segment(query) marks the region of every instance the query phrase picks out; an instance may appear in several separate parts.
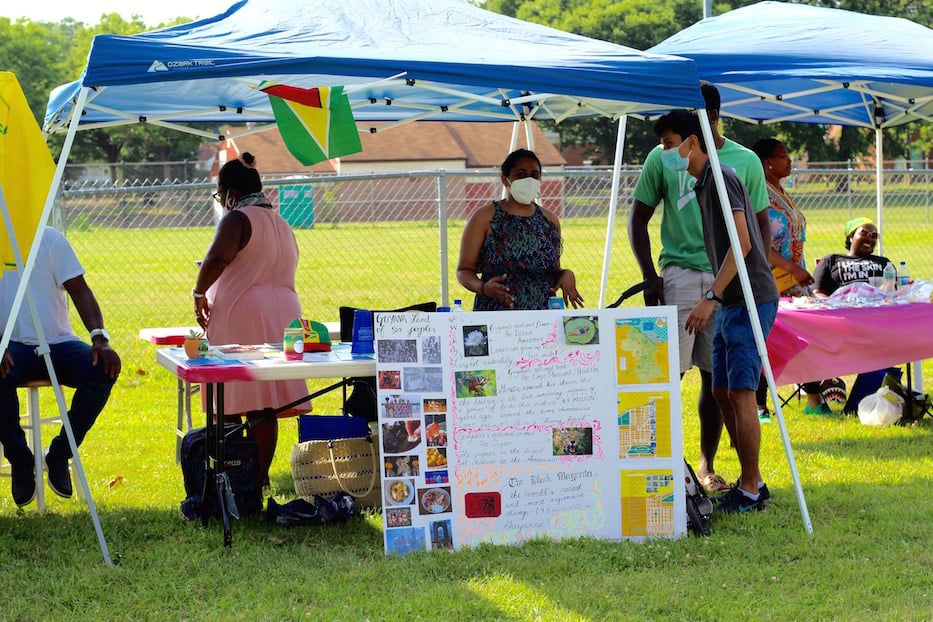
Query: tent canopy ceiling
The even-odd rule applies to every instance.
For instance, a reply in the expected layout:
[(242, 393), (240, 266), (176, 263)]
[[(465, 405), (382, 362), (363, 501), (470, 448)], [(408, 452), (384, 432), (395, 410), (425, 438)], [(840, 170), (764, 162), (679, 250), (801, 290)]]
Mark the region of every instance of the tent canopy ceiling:
[(874, 128), (933, 118), (933, 30), (905, 19), (870, 15), (808, 5), (765, 1), (697, 22), (647, 51), (687, 57), (696, 61), (699, 78), (715, 83), (721, 93), (723, 115), (755, 123), (792, 122), (838, 124)]
[(51, 95), (45, 120), (46, 132), (61, 131), (66, 126), (81, 87), (93, 87), (80, 123), (87, 128), (144, 122), (171, 126), (183, 123), (238, 124), (273, 120), (267, 96), (250, 87), (264, 80), (306, 87), (345, 86), (357, 121), (462, 120), (482, 121), (557, 120), (587, 116), (619, 116), (682, 107), (702, 107), (695, 69), (691, 60), (647, 53), (510, 18), (457, 0), (241, 0), (220, 15), (191, 23), (130, 36), (96, 35), (81, 80), (57, 88)]

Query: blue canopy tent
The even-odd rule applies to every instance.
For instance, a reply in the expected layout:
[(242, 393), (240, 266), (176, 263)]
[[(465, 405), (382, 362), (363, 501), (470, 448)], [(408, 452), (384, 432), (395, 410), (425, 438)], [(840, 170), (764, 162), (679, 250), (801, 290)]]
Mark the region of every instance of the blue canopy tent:
[[(933, 30), (902, 18), (883, 17), (800, 4), (765, 1), (702, 20), (649, 49), (651, 53), (672, 54), (694, 59), (700, 78), (716, 84), (721, 96), (721, 111), (724, 115), (754, 123), (792, 122), (847, 125), (874, 129), (876, 138), (877, 202), (877, 224), (880, 230), (883, 222), (882, 129), (917, 120), (929, 120), (933, 114)], [(790, 447), (770, 366), (765, 367), (786, 448)], [(751, 295), (746, 275), (742, 277), (747, 300)], [(758, 349), (766, 357), (763, 341)], [(798, 497), (802, 504), (802, 491), (797, 487)]]
[[(702, 108), (704, 104), (692, 60), (639, 51), (511, 18), (456, 0), (241, 0), (221, 15), (187, 24), (131, 36), (96, 35), (81, 80), (55, 89), (50, 98), (44, 125), (48, 132), (68, 130), (54, 185), (58, 183), (76, 130), (145, 123), (219, 139), (224, 138), (185, 123), (258, 124), (252, 131), (275, 127), (268, 97), (250, 86), (266, 80), (302, 87), (343, 86), (348, 93), (356, 122), (388, 122), (379, 132), (400, 123), (422, 120), (514, 121), (547, 120), (558, 122), (573, 118), (604, 116), (619, 122), (616, 154), (621, 154), (627, 115), (649, 116), (675, 108)], [(617, 205), (621, 162), (614, 167), (599, 306), (603, 306)], [(447, 298), (446, 261), (441, 261), (442, 300)], [(808, 532), (811, 526), (800, 494), (801, 508)], [(712, 137), (704, 115), (700, 115), (708, 141)], [(722, 185), (715, 154), (714, 168)]]
[[(621, 144), (626, 116), (674, 108), (700, 108), (703, 103), (692, 61), (647, 53), (507, 17), (457, 0), (353, 0), (241, 0), (222, 14), (196, 22), (130, 36), (99, 35), (94, 38), (82, 79), (57, 88), (51, 95), (45, 119), (46, 132), (146, 123), (217, 139), (216, 131), (186, 124), (258, 124), (231, 137), (275, 127), (268, 96), (250, 86), (266, 80), (307, 88), (340, 85), (348, 93), (356, 122), (390, 122), (378, 131), (415, 120), (490, 121), (562, 120), (602, 115), (619, 121)], [(620, 170), (615, 168), (605, 255), (608, 264)], [(446, 271), (441, 277), (442, 299), (447, 299)], [(67, 138), (61, 160), (65, 162), (72, 141)], [(601, 305), (606, 289), (605, 277), (599, 294)]]
[(433, 118), (449, 121), (471, 120), (562, 119), (596, 115), (618, 116), (654, 108), (702, 105), (692, 61), (655, 55), (510, 18), (459, 1), (377, 0), (270, 1), (240, 0), (223, 14), (196, 22), (130, 36), (96, 35), (81, 79), (53, 91), (44, 124), (49, 132), (62, 129), (82, 88), (94, 88), (82, 110), (81, 126), (86, 128), (140, 122), (172, 126), (193, 122), (236, 123), (269, 121), (272, 117), (267, 96), (247, 86), (262, 79), (305, 87), (341, 85), (350, 93), (356, 121), (400, 121)]
[[(699, 77), (715, 84), (721, 93), (723, 115), (753, 123), (792, 122), (847, 125), (874, 129), (876, 137), (876, 168), (882, 171), (882, 129), (913, 121), (933, 119), (933, 30), (905, 19), (870, 15), (836, 9), (771, 1), (765, 1), (702, 20), (678, 33), (647, 51), (654, 53), (684, 56), (695, 60)], [(877, 223), (880, 229), (884, 220), (881, 174), (877, 176)]]

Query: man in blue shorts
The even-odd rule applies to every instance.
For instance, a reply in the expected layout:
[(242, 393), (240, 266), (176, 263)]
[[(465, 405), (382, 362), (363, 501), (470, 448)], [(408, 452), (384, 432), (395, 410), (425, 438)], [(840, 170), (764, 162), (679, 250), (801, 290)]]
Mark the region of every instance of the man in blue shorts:
[[(713, 317), (706, 329), (696, 334), (689, 334), (684, 327), (687, 316), (710, 286), (714, 277), (703, 240), (703, 228), (694, 190), (695, 179), (685, 171), (676, 172), (665, 169), (661, 162), (662, 145), (649, 152), (633, 194), (633, 203), (628, 226), (630, 242), (643, 276), (649, 283), (644, 302), (650, 306), (667, 304), (677, 306), (681, 377), (695, 364), (700, 373), (700, 389), (697, 406), (700, 424), (700, 459), (696, 475), (709, 492), (728, 491), (729, 485), (715, 470), (714, 462), (722, 432), (723, 422), (711, 390)], [(758, 226), (770, 247), (769, 198), (761, 161), (752, 151), (720, 135), (717, 128), (721, 98), (715, 86), (704, 81), (701, 88), (720, 161), (735, 170), (747, 188), (758, 217)], [(662, 207), (660, 234), (662, 247), (658, 261), (659, 276), (652, 256), (648, 225), (659, 203)]]
[[(755, 394), (761, 371), (761, 360), (754, 337), (750, 316), (746, 307), (733, 251), (697, 115), (687, 111), (674, 111), (660, 118), (654, 126), (663, 146), (662, 163), (670, 171), (686, 171), (696, 179), (695, 191), (703, 226), (705, 249), (716, 276), (700, 302), (694, 306), (685, 323), (686, 332), (694, 335), (703, 331), (715, 312), (715, 329), (712, 348), (712, 391), (740, 462), (742, 472), (737, 485), (717, 500), (715, 508), (725, 514), (762, 510), (769, 495), (759, 470), (760, 430)], [(766, 339), (776, 316), (779, 295), (766, 255), (770, 240), (765, 244), (747, 190), (733, 169), (723, 165), (722, 170), (732, 216), (741, 246), (763, 335)]]

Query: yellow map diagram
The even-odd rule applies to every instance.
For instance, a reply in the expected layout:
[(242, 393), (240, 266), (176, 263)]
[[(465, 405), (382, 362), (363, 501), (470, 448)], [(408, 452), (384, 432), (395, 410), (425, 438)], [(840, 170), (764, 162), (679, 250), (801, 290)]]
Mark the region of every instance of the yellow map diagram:
[(618, 423), (620, 447), (620, 458), (642, 458), (671, 457), (672, 452), (670, 398), (667, 392), (621, 392), (617, 394), (618, 410)]
[(617, 318), (615, 324), (616, 349), (618, 362), (617, 373), (617, 384), (622, 385), (668, 383), (670, 376), (668, 357), (669, 343), (667, 319), (663, 317)]
[(663, 536), (670, 537), (674, 535), (674, 476), (671, 469), (652, 469), (648, 470), (624, 470), (620, 472), (622, 537), (640, 537)]

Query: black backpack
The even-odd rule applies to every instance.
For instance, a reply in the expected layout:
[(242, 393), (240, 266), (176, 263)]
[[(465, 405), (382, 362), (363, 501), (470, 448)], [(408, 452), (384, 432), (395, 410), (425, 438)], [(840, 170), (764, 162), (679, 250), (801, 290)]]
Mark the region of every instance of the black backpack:
[[(227, 504), (230, 515), (236, 518), (259, 515), (263, 504), (257, 443), (246, 424), (225, 423), (225, 471), (229, 481), (228, 491), (232, 491), (232, 504), (229, 495)], [(210, 481), (205, 489), (206, 461), (206, 433), (204, 427), (193, 429), (186, 433), (181, 443), (181, 465), (186, 497), (181, 503), (181, 512), (189, 521), (201, 517), (202, 495), (204, 495), (208, 515), (220, 519), (220, 510), (216, 498), (216, 486)]]

